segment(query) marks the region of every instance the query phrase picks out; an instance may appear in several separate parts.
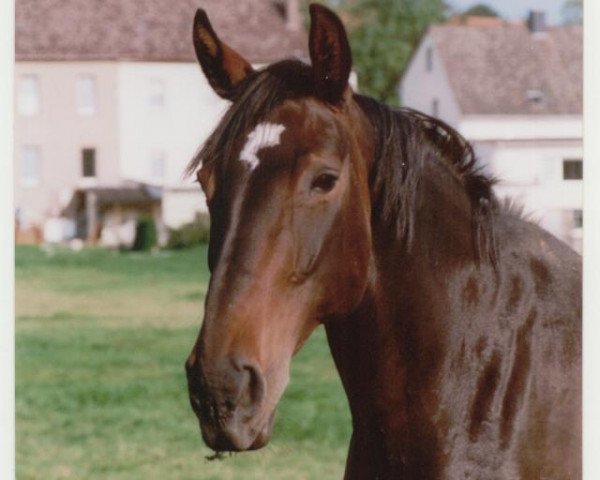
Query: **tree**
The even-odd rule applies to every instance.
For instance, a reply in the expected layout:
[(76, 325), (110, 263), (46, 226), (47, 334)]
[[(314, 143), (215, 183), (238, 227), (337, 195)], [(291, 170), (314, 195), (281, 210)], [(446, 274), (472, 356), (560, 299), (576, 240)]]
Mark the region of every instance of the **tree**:
[(473, 16), (494, 17), (499, 17), (500, 15), (492, 8), (485, 4), (476, 4), (465, 11), (462, 15), (465, 16)]
[(339, 4), (349, 29), (349, 35), (353, 58), (353, 65), (358, 75), (360, 91), (390, 103), (397, 103), (396, 87), (406, 63), (425, 30), (430, 24), (442, 20), (446, 6), (443, 0), (348, 0)]

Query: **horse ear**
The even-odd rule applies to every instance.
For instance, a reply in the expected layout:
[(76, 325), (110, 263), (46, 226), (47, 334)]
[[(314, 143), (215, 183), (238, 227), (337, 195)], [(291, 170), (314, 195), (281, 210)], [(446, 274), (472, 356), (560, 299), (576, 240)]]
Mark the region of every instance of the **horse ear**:
[(193, 41), (196, 55), (204, 73), (215, 92), (224, 99), (232, 99), (235, 93), (236, 88), (253, 69), (249, 63), (240, 55), (219, 39), (210, 23), (206, 12), (202, 9), (198, 9), (194, 18), (193, 35)]
[(332, 11), (318, 4), (310, 4), (311, 25), (309, 43), (310, 56), (315, 79), (317, 95), (330, 103), (335, 104), (340, 101), (347, 86), (352, 64), (350, 47), (344, 27), (338, 16)]

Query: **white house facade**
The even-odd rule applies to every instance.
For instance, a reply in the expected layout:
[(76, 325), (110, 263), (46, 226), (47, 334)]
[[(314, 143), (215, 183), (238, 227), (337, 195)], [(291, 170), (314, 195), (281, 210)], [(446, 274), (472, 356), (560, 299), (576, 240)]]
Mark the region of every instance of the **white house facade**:
[(118, 106), (120, 169), (123, 178), (161, 186), (163, 193), (163, 220), (168, 227), (175, 227), (193, 220), (196, 211), (206, 211), (206, 204), (195, 178), (184, 178), (184, 172), (187, 164), (210, 133), (228, 106), (228, 102), (218, 97), (210, 87), (197, 64), (189, 63), (132, 62), (119, 64), (117, 72), (119, 89)]
[[(306, 34), (300, 23), (297, 1), (289, 0), (278, 6), (267, 0), (181, 0), (177, 2), (148, 2), (141, 12), (133, 3), (108, 0), (99, 4), (93, 0), (68, 0), (59, 4), (50, 0), (16, 0), (15, 130), (15, 201), (17, 226), (26, 240), (36, 240), (62, 217), (68, 217), (72, 225), (63, 231), (64, 238), (75, 235), (94, 242), (114, 236), (104, 234), (103, 230), (129, 224), (142, 214), (155, 216), (163, 242), (167, 230), (192, 221), (198, 212), (206, 211), (206, 203), (195, 178), (184, 177), (186, 166), (215, 126), (229, 104), (213, 92), (197, 64), (191, 40), (192, 21), (197, 8), (205, 8), (221, 37), (256, 66), (287, 57), (306, 57)], [(53, 239), (62, 237), (51, 228)]]
[(582, 39), (580, 27), (545, 28), (543, 23), (511, 24), (502, 21), (479, 23), (474, 19), (459, 25), (432, 26), (419, 43), (399, 83), (399, 93), (402, 104), (440, 118), (458, 130), (472, 143), (481, 165), (499, 180), (495, 191), (500, 198), (510, 198), (521, 204), (529, 217), (575, 248), (581, 250), (583, 168), (582, 119)]
[(69, 199), (73, 189), (94, 186), (99, 182), (109, 184), (117, 183), (120, 178), (118, 164), (112, 160), (118, 157), (118, 117), (117, 104), (110, 99), (118, 89), (115, 65), (107, 62), (63, 62), (59, 63), (27, 61), (17, 63), (15, 67), (15, 170), (15, 204), (19, 210), (17, 214), (21, 227), (26, 229), (32, 225), (41, 225), (48, 216), (56, 215)]

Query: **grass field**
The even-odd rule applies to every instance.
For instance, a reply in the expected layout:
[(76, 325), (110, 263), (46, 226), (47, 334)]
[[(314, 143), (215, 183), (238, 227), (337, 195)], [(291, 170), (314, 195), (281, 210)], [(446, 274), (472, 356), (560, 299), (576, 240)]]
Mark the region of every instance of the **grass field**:
[(127, 254), (91, 249), (77, 253), (61, 250), (48, 253), (37, 248), (19, 247), (16, 253), (16, 365), (17, 479), (341, 479), (351, 429), (347, 405), (321, 327), (294, 360), (290, 384), (279, 407), (272, 440), (264, 450), (229, 456), (222, 460), (208, 461), (205, 457), (211, 453), (201, 442), (198, 425), (188, 403), (183, 363), (196, 337), (202, 315), (202, 306), (208, 279), (205, 249), (153, 254)]

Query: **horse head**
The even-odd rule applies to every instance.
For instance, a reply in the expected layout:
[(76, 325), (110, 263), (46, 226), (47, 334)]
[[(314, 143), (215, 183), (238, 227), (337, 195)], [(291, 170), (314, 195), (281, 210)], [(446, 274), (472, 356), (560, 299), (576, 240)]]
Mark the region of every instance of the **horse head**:
[(309, 46), (312, 66), (295, 61), (282, 61), (255, 72), (248, 61), (220, 40), (201, 9), (195, 16), (193, 37), (198, 60), (215, 93), (233, 102), (193, 165), (205, 193), (211, 217), (209, 260), (211, 276), (200, 335), (186, 363), (191, 405), (199, 418), (204, 441), (217, 451), (237, 451), (259, 448), (268, 442), (278, 401), (287, 384), (291, 358), (321, 321), (348, 314), (360, 301), (366, 289), (371, 258), (370, 196), (368, 180), (370, 156), (369, 127), (361, 117), (348, 82), (352, 61), (347, 37), (339, 18), (326, 8), (312, 4)]

